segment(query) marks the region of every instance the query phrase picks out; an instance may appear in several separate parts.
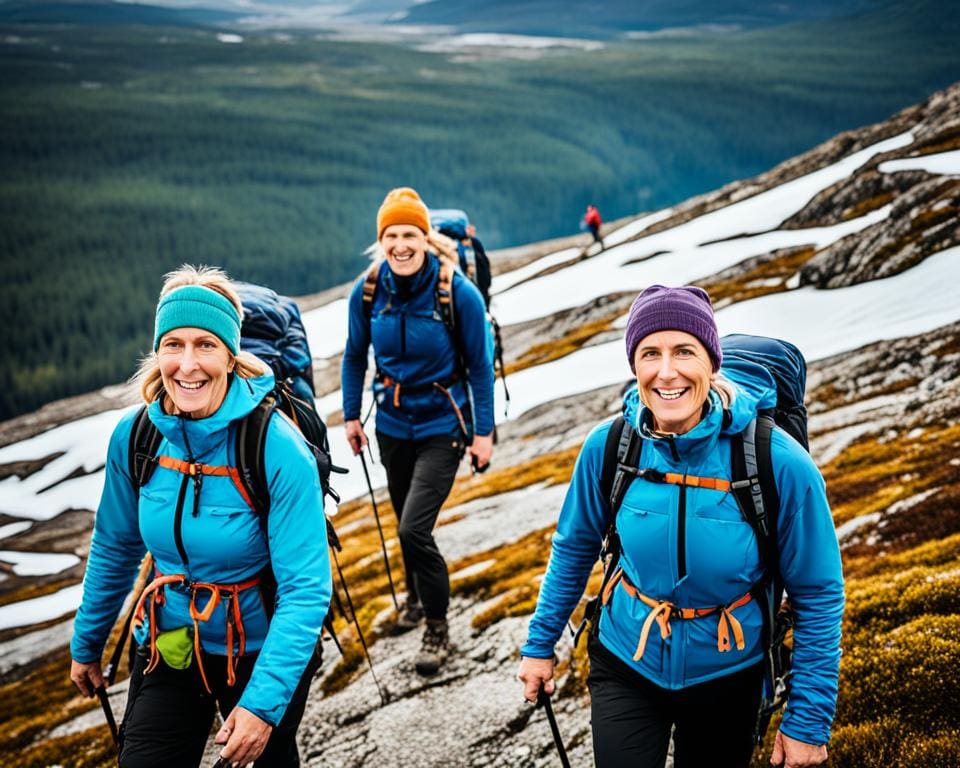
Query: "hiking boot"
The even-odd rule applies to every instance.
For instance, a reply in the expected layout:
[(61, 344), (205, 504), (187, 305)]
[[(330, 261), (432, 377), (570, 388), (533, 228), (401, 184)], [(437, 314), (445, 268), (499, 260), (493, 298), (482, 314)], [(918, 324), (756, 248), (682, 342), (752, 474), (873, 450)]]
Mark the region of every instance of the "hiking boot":
[(424, 618), (424, 611), (422, 606), (417, 603), (414, 604), (406, 603), (401, 610), (392, 626), (390, 628), (390, 634), (394, 636), (400, 635), (416, 628), (421, 623)]
[(429, 676), (437, 673), (449, 654), (449, 646), (448, 625), (446, 620), (431, 620), (427, 619), (420, 651), (415, 661), (416, 670), (420, 675)]

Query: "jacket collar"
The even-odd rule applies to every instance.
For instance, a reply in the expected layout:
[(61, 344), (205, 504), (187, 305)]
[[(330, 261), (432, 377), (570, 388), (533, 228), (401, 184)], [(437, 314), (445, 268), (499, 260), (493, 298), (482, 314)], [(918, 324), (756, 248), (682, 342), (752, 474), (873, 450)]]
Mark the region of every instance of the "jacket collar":
[(183, 452), (185, 457), (201, 460), (212, 450), (223, 443), (230, 423), (248, 415), (274, 387), (275, 382), (273, 372), (269, 372), (251, 380), (232, 375), (224, 401), (216, 412), (205, 418), (195, 420), (188, 417), (166, 414), (162, 407), (162, 397), (150, 404), (148, 411), (149, 417), (164, 437)]

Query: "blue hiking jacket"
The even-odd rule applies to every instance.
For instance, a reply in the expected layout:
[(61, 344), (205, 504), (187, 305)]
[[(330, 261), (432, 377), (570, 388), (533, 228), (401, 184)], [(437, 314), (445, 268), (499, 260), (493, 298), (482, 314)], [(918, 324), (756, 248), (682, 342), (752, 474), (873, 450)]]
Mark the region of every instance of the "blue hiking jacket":
[[(341, 372), (344, 420), (360, 419), (363, 383), (367, 368), (368, 349), (372, 342), (378, 372), (401, 383), (400, 408), (393, 406), (394, 388), (374, 379), (373, 392), (377, 405), (376, 428), (391, 437), (418, 440), (426, 437), (460, 433), (459, 423), (450, 402), (443, 393), (428, 388), (433, 382), (446, 383), (457, 370), (456, 348), (435, 304), (435, 293), (440, 264), (436, 256), (428, 254), (424, 267), (413, 277), (408, 295), (401, 298), (388, 263), (381, 267), (369, 321), (364, 311), (363, 298), (364, 273), (355, 283), (348, 302), (348, 338), (343, 356)], [(492, 336), (482, 296), (476, 287), (459, 272), (454, 272), (452, 283), (455, 331), (459, 336), (467, 370), (467, 383), (458, 378), (448, 389), (462, 411), (469, 431), (482, 437), (493, 432), (493, 359)], [(472, 425), (466, 385), (470, 387), (473, 402)], [(404, 387), (425, 389), (418, 392), (404, 391)]]
[[(772, 464), (781, 501), (778, 532), (781, 574), (796, 615), (792, 688), (781, 728), (785, 734), (811, 744), (827, 743), (835, 709), (840, 651), (840, 629), (844, 598), (839, 548), (821, 474), (805, 450), (780, 429), (774, 429), (771, 442)], [(623, 546), (620, 564), (630, 582), (644, 595), (689, 609), (725, 605), (743, 596), (762, 574), (756, 538), (731, 493), (634, 479), (626, 494), (615, 523)], [(599, 620), (599, 641), (640, 675), (665, 689), (676, 690), (736, 672), (762, 660), (762, 615), (754, 600), (733, 611), (745, 633), (744, 650), (717, 651), (718, 614), (693, 620), (671, 619), (672, 634), (663, 640), (656, 622), (652, 625), (641, 660), (634, 661), (642, 626), (652, 608), (617, 585)], [(550, 658), (597, 559), (611, 511), (600, 487), (604, 449), (611, 422), (604, 422), (591, 432), (581, 449), (559, 519), (548, 566), (522, 655), (537, 658)], [(645, 433), (638, 467), (707, 477), (731, 479), (730, 435), (743, 430), (759, 409), (772, 407), (775, 401), (772, 378), (760, 368), (753, 389), (740, 387), (731, 408), (732, 421), (724, 427), (721, 400), (712, 390), (704, 419), (686, 434), (658, 439)], [(650, 423), (647, 409), (638, 405), (635, 390), (626, 400), (626, 418), (636, 425)]]
[[(188, 562), (182, 560), (175, 540), (177, 499), (184, 474), (158, 465), (138, 495), (128, 469), (129, 439), (136, 411), (125, 414), (112, 434), (107, 456), (104, 488), (96, 516), (85, 576), (82, 602), (76, 616), (71, 647), (72, 659), (85, 663), (99, 661), (112, 626), (135, 578), (141, 558), (149, 549), (161, 574), (185, 574), (193, 581), (227, 584), (248, 580), (271, 564), (277, 583), (277, 606), (269, 626), (258, 587), (239, 593), (247, 652), (260, 651), (252, 674), (238, 704), (275, 727), (279, 722), (314, 650), (329, 603), (332, 589), (321, 488), (314, 457), (300, 433), (282, 414), (276, 413), (268, 425), (264, 460), (271, 502), (265, 535), (259, 520), (228, 476), (203, 476), (197, 516), (193, 516), (193, 482), (188, 486), (179, 530)], [(272, 373), (255, 379), (232, 378), (225, 400), (214, 414), (198, 421), (165, 414), (157, 400), (147, 411), (163, 436), (157, 455), (187, 460), (192, 450), (193, 459), (212, 466), (235, 466), (233, 423), (250, 412), (274, 387)], [(157, 606), (158, 633), (191, 625), (188, 593), (168, 586), (164, 591), (166, 603)], [(226, 654), (226, 622), (222, 602), (209, 621), (200, 623), (200, 643), (207, 653)], [(138, 642), (149, 640), (146, 624), (137, 637)], [(206, 606), (207, 593), (199, 594), (198, 606)]]

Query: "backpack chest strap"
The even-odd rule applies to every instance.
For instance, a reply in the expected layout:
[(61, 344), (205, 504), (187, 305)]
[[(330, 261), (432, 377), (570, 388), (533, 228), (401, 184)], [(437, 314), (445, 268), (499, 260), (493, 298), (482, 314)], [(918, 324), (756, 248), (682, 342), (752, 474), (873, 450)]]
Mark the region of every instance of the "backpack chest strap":
[(624, 464), (618, 468), (622, 471), (651, 482), (671, 484), (727, 492), (731, 490), (731, 481), (723, 478), (701, 477), (687, 474), (664, 472), (653, 469), (640, 469)]
[(236, 467), (210, 465), (197, 462), (191, 462), (166, 456), (157, 456), (156, 461), (157, 465), (192, 477), (198, 486), (203, 476), (216, 476), (229, 477), (247, 505), (255, 511), (257, 511), (242, 481), (239, 471)]

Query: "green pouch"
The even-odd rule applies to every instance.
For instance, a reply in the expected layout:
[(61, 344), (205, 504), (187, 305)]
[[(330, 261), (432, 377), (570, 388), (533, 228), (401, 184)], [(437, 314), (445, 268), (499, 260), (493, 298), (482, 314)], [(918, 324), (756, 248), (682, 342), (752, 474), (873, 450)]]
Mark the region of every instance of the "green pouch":
[(185, 626), (161, 633), (156, 637), (156, 645), (159, 652), (168, 667), (178, 670), (187, 670), (192, 663), (194, 646), (193, 639), (193, 627)]

